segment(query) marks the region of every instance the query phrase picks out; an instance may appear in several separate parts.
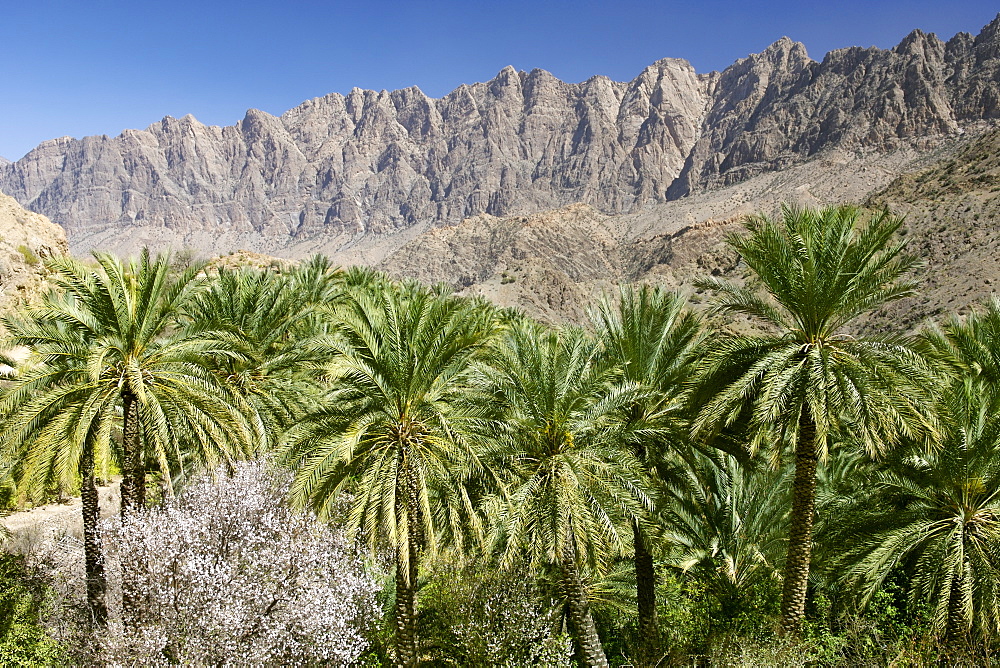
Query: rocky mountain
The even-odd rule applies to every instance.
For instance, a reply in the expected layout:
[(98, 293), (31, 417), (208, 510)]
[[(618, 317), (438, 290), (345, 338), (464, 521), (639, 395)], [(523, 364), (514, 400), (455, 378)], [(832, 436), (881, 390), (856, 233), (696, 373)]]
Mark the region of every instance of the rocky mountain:
[(497, 214), (548, 209), (574, 201), (600, 201), (611, 211), (626, 210), (665, 191), (695, 141), (713, 76), (700, 76), (684, 61), (665, 60), (654, 64), (628, 85), (597, 76), (581, 84), (565, 84), (540, 69), (527, 74), (508, 67), (490, 82), (460, 87), (441, 100), (430, 99), (416, 88), (390, 92), (356, 90), (309, 101), (278, 118), (252, 109), (238, 125), (224, 128), (204, 126), (192, 117), (167, 118), (143, 131), (128, 130), (118, 137), (63, 138), (43, 143), (15, 164), (0, 169), (0, 188), (64, 225), (79, 250), (82, 238), (103, 228), (152, 228), (168, 237), (252, 240), (251, 247), (273, 249), (319, 235), (333, 247), (364, 237), (379, 236), (416, 225), (459, 219), (481, 211)]
[[(784, 203), (813, 207), (845, 203), (873, 203), (879, 194), (893, 187), (900, 173), (914, 173), (953, 158), (970, 140), (964, 139), (932, 152), (911, 149), (863, 156), (836, 150), (825, 152), (822, 157), (778, 171), (766, 172), (738, 183), (700, 192), (628, 214), (608, 215), (582, 203), (526, 216), (496, 217), (485, 214), (423, 232), (385, 255), (375, 266), (397, 277), (414, 277), (429, 283), (443, 282), (467, 294), (480, 294), (503, 306), (517, 306), (542, 319), (554, 322), (583, 320), (587, 305), (619, 283), (649, 281), (688, 291), (695, 304), (702, 298), (693, 285), (695, 278), (712, 274), (734, 277), (738, 260), (724, 245), (725, 234), (739, 230), (744, 216), (751, 213), (776, 214)], [(922, 307), (910, 314), (914, 319), (930, 310)], [(924, 227), (914, 237), (923, 237)]]
[(861, 161), (878, 171), (873, 155), (894, 167), (912, 164), (913, 152), (946, 148), (966, 133), (975, 134), (1000, 117), (1000, 17), (974, 37), (963, 32), (946, 42), (916, 30), (891, 50), (852, 48), (830, 52), (820, 63), (809, 59), (804, 46), (785, 38), (718, 73), (698, 74), (685, 60), (661, 59), (626, 84), (598, 76), (577, 84), (562, 82), (540, 69), (526, 74), (507, 67), (489, 82), (461, 86), (441, 99), (431, 99), (415, 88), (386, 92), (355, 90), (308, 101), (278, 117), (253, 109), (234, 127), (204, 126), (192, 117), (168, 118), (143, 130), (127, 130), (117, 137), (63, 138), (45, 142), (15, 163), (0, 166), (0, 189), (66, 227), (74, 251), (100, 247), (129, 252), (142, 245), (194, 247), (209, 253), (244, 248), (289, 256), (325, 251), (348, 261), (379, 262), (428, 230), (478, 216), (523, 216), (582, 202), (605, 216), (638, 215), (657, 206), (819, 160)]
[(941, 137), (956, 136), (976, 122), (1000, 117), (1000, 16), (974, 37), (962, 32), (945, 43), (932, 34), (914, 31), (892, 50), (856, 47), (832, 51), (820, 62), (810, 61), (803, 46), (783, 38), (758, 55), (739, 61), (720, 75), (713, 104), (703, 123), (703, 131), (669, 194), (673, 197), (720, 184), (734, 183), (759, 172), (785, 168), (834, 145), (841, 148), (884, 152), (905, 145), (933, 147)]
[(927, 260), (920, 272), (921, 286), (918, 296), (888, 305), (864, 325), (879, 330), (911, 330), (952, 313), (965, 314), (996, 292), (1000, 281), (1000, 235), (996, 234), (1000, 211), (1000, 128), (954, 142), (936, 151), (893, 152), (894, 163), (875, 155), (862, 159), (836, 153), (779, 171), (760, 174), (745, 181), (651, 207), (634, 214), (609, 216), (582, 204), (525, 216), (497, 217), (482, 215), (427, 231), (390, 253), (376, 267), (400, 277), (416, 277), (426, 282), (444, 282), (467, 294), (480, 294), (503, 306), (517, 306), (548, 322), (584, 321), (587, 306), (622, 282), (652, 282), (685, 291), (694, 305), (708, 298), (695, 287), (695, 279), (715, 274), (739, 280), (743, 270), (724, 242), (726, 234), (740, 231), (744, 214), (755, 212), (776, 214), (782, 202), (815, 207), (847, 202), (874, 208), (886, 207), (904, 218), (909, 251)]
[(953, 313), (964, 314), (1000, 290), (1000, 148), (1000, 130), (993, 130), (961, 144), (949, 155), (923, 169), (904, 174), (870, 196), (865, 204), (886, 207), (905, 216), (909, 239), (908, 250), (927, 261), (921, 273), (922, 284), (919, 296), (892, 305), (884, 311), (883, 321), (914, 328), (927, 318), (939, 319)]
[(43, 282), (46, 274), (42, 261), (46, 257), (68, 253), (68, 247), (65, 232), (42, 215), (25, 210), (12, 198), (0, 192), (0, 309), (36, 294)]

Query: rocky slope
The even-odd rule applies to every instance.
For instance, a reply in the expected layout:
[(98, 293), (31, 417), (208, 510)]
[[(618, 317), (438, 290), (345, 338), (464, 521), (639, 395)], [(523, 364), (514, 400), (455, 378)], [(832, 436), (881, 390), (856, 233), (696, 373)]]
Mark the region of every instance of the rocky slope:
[(427, 282), (444, 282), (468, 294), (481, 294), (504, 306), (518, 306), (543, 319), (554, 322), (582, 320), (588, 303), (621, 282), (650, 281), (689, 291), (695, 303), (703, 298), (693, 288), (694, 279), (710, 274), (733, 275), (737, 258), (725, 248), (724, 235), (740, 228), (743, 216), (752, 213), (776, 213), (783, 203), (814, 207), (843, 203), (862, 204), (891, 185), (899, 174), (924, 169), (956, 155), (968, 141), (959, 141), (935, 151), (900, 150), (861, 157), (832, 149), (812, 160), (778, 171), (763, 173), (736, 184), (696, 193), (682, 199), (646, 207), (632, 214), (606, 215), (587, 205), (573, 205), (552, 211), (516, 217), (473, 216), (457, 224), (430, 229), (390, 252), (375, 266), (398, 277), (414, 277)]
[(869, 319), (865, 326), (880, 330), (911, 330), (952, 313), (962, 314), (982, 303), (1000, 284), (1000, 130), (993, 130), (949, 144), (935, 151), (900, 151), (861, 159), (834, 151), (786, 170), (761, 174), (742, 182), (651, 207), (634, 214), (608, 216), (585, 204), (532, 215), (500, 218), (482, 215), (425, 232), (391, 253), (376, 266), (396, 276), (416, 277), (427, 282), (445, 282), (467, 294), (481, 294), (504, 306), (517, 306), (549, 322), (584, 321), (587, 305), (622, 282), (654, 282), (686, 291), (694, 304), (705, 303), (708, 296), (693, 287), (696, 278), (713, 274), (739, 279), (742, 271), (723, 241), (727, 233), (739, 231), (745, 213), (776, 213), (783, 202), (814, 207), (848, 202), (871, 207), (886, 207), (906, 219), (904, 230), (909, 239), (909, 251), (927, 260), (920, 272), (921, 287), (919, 296), (892, 304)]
[(931, 34), (914, 31), (892, 50), (852, 47), (831, 52), (819, 63), (809, 60), (803, 46), (784, 38), (758, 55), (739, 61), (721, 74), (713, 104), (703, 123), (704, 130), (669, 194), (677, 196), (715, 185), (732, 183), (764, 171), (779, 169), (804, 159), (828, 147), (883, 151), (904, 145), (933, 146), (940, 137), (960, 135), (969, 124), (1000, 117), (1000, 17), (975, 37), (961, 32), (946, 43)]
[(28, 298), (37, 292), (43, 283), (46, 272), (41, 262), (44, 258), (69, 252), (64, 230), (50, 221), (45, 216), (25, 210), (12, 198), (0, 192), (0, 309), (15, 303), (19, 300)]
[(910, 241), (908, 250), (927, 261), (920, 274), (923, 279), (920, 296), (889, 306), (880, 319), (887, 324), (915, 327), (928, 318), (939, 319), (953, 313), (966, 313), (997, 292), (1000, 285), (1000, 143), (1000, 130), (993, 130), (960, 145), (954, 153), (924, 169), (905, 174), (871, 196), (867, 203), (874, 206), (887, 206), (893, 211), (906, 216), (906, 225)]
[(311, 100), (277, 117), (252, 109), (235, 127), (206, 127), (191, 117), (167, 118), (143, 131), (127, 130), (117, 137), (64, 138), (45, 142), (16, 163), (0, 166), (0, 189), (65, 226), (76, 252), (99, 246), (128, 252), (144, 244), (196, 247), (208, 253), (241, 248), (297, 256), (319, 250), (379, 260), (426, 229), (481, 214), (496, 216), (525, 215), (582, 201), (606, 215), (641, 212), (646, 206), (740, 182), (838, 151), (852, 159), (939, 146), (1000, 117), (1000, 18), (975, 37), (962, 33), (945, 42), (916, 30), (892, 50), (851, 48), (831, 52), (820, 62), (811, 61), (803, 46), (785, 38), (719, 73), (697, 74), (685, 60), (659, 60), (626, 84), (598, 76), (578, 84), (562, 82), (540, 69), (526, 74), (507, 67), (489, 82), (461, 86), (442, 99), (431, 99), (415, 88), (391, 92), (358, 90)]

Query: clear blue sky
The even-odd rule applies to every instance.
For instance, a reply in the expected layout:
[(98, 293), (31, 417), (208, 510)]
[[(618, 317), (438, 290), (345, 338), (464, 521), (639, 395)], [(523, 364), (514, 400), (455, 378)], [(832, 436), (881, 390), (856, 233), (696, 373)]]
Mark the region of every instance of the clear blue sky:
[(359, 88), (392, 89), (415, 85), (437, 98), (462, 83), (487, 80), (507, 64), (526, 70), (543, 67), (565, 81), (579, 82), (597, 73), (628, 81), (650, 63), (662, 57), (685, 57), (701, 72), (720, 69), (786, 35), (804, 43), (817, 61), (829, 50), (853, 45), (891, 47), (915, 27), (947, 39), (961, 30), (975, 34), (996, 16), (1000, 3), (975, 0), (732, 1), (712, 0), (666, 1), (621, 0), (617, 2), (569, 1), (365, 2), (278, 1), (103, 0), (0, 0), (0, 155), (15, 160), (43, 140), (65, 135), (118, 134), (123, 128), (143, 128), (167, 115), (178, 117), (191, 113), (204, 123), (226, 125), (236, 122), (252, 106), (277, 115), (309, 98)]

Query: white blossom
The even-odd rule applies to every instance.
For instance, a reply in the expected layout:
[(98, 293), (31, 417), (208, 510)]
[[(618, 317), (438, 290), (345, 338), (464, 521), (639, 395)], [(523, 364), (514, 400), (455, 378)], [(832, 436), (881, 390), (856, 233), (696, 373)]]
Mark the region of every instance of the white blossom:
[(193, 482), (179, 497), (153, 509), (122, 519), (116, 518), (105, 525), (110, 600), (124, 596), (123, 609), (114, 612), (102, 645), (103, 660), (116, 664), (270, 664), (295, 665), (316, 663), (348, 665), (367, 648), (362, 632), (377, 613), (375, 602), (376, 584), (366, 572), (358, 552), (338, 532), (316, 520), (310, 513), (292, 511), (285, 503), (287, 479), (277, 476), (269, 465), (260, 461), (238, 464), (231, 475), (220, 474)]

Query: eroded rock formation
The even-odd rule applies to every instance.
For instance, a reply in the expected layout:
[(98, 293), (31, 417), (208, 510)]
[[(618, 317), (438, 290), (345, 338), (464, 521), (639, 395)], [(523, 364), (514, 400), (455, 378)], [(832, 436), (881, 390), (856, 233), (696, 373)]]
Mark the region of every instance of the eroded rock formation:
[(820, 63), (809, 59), (804, 46), (785, 38), (719, 73), (697, 74), (685, 60), (658, 60), (628, 84), (597, 76), (577, 84), (562, 82), (540, 69), (526, 74), (507, 67), (489, 82), (461, 86), (441, 99), (431, 99), (416, 88), (387, 92), (356, 90), (310, 100), (278, 117), (253, 109), (234, 127), (205, 126), (192, 117), (166, 118), (144, 130), (127, 130), (117, 137), (62, 138), (45, 142), (16, 163), (0, 165), (0, 189), (66, 227), (74, 250), (141, 243), (192, 245), (216, 253), (242, 246), (275, 253), (290, 248), (331, 251), (363, 240), (376, 241), (401, 231), (456, 222), (473, 215), (521, 215), (583, 202), (606, 214), (618, 214), (804, 162), (825, 150), (890, 151), (902, 147), (929, 147), (1000, 116), (1000, 18), (975, 37), (962, 33), (946, 42), (916, 30), (892, 50), (852, 48), (830, 52)]

